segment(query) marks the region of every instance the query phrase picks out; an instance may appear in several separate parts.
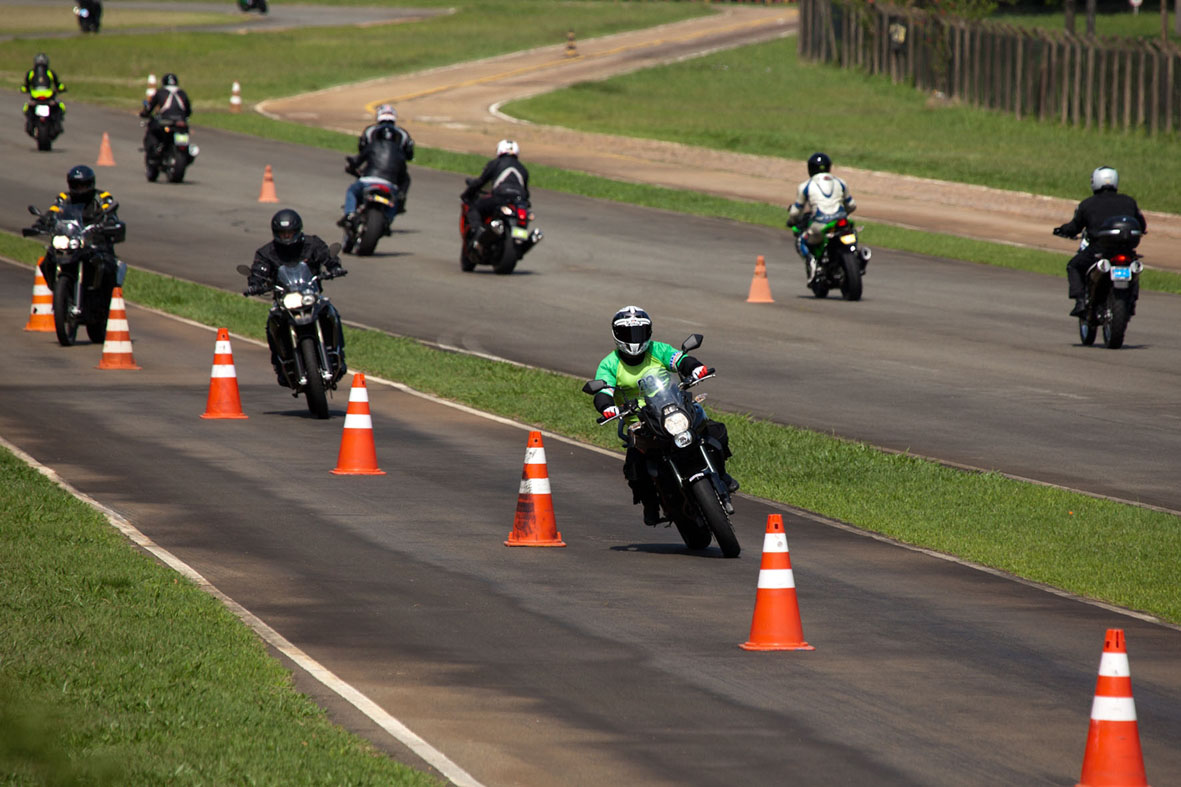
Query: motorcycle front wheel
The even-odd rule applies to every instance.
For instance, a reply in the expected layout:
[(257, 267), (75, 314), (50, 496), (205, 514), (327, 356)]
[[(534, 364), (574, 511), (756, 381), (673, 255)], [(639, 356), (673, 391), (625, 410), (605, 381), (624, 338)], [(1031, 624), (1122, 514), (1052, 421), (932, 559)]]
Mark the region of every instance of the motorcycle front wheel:
[(86, 334), (92, 343), (99, 344), (105, 342), (110, 306), (110, 294), (94, 293), (103, 302), (94, 309), (94, 317), (86, 323)]
[(736, 558), (740, 553), (741, 547), (733, 531), (732, 525), (724, 510), (711, 480), (707, 475), (692, 483), (691, 488), (695, 501), (725, 558)]
[(43, 152), (50, 151), (52, 146), (52, 139), (48, 123), (38, 123), (36, 130), (36, 138), (38, 150)]
[(53, 301), (55, 330), (59, 343), (63, 346), (71, 346), (75, 343), (78, 325), (77, 318), (73, 315), (74, 297), (75, 286), (73, 280), (68, 277), (59, 274), (56, 279), (54, 288)]
[(1127, 290), (1112, 290), (1109, 296), (1110, 319), (1103, 327), (1103, 331), (1105, 346), (1109, 349), (1119, 349), (1123, 345), (1127, 326), (1130, 316), (1130, 298)]
[(307, 384), (304, 392), (308, 409), (316, 417), (320, 419), (329, 419), (329, 412), (326, 392), (323, 378), (320, 371), (319, 354), (315, 341), (310, 337), (306, 337), (300, 340), (299, 348), (304, 369), (307, 376)]
[(844, 275), (841, 284), (842, 297), (848, 301), (859, 301), (862, 295), (861, 267), (857, 255), (845, 250), (841, 252), (841, 257)]

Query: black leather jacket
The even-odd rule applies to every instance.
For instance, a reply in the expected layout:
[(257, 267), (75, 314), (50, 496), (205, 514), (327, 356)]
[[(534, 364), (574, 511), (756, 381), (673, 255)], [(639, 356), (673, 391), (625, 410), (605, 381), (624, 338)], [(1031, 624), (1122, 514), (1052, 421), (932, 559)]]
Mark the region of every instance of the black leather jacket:
[(397, 184), (406, 174), (406, 160), (401, 147), (395, 140), (373, 140), (358, 156), (348, 158), (351, 172), (361, 177), (376, 177)]
[(1068, 237), (1072, 237), (1088, 230), (1098, 228), (1109, 218), (1122, 215), (1133, 216), (1140, 222), (1141, 228), (1146, 230), (1146, 221), (1134, 198), (1110, 189), (1103, 189), (1080, 203), (1076, 209), (1073, 219), (1057, 228), (1056, 233)]
[(489, 161), (479, 177), (471, 181), (463, 196), (465, 201), (470, 202), (475, 199), (483, 188), (488, 188), (493, 195), (504, 197), (522, 196), (526, 199), (530, 198), (528, 185), (529, 177), (528, 170), (515, 155), (503, 155)]

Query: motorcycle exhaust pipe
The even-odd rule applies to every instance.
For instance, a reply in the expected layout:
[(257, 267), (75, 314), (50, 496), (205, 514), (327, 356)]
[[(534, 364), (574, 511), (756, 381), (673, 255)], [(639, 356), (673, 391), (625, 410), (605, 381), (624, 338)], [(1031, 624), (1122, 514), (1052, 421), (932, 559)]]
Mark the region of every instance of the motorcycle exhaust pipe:
[(872, 256), (872, 250), (866, 247), (862, 247), (859, 251), (861, 257), (864, 262), (869, 262)]

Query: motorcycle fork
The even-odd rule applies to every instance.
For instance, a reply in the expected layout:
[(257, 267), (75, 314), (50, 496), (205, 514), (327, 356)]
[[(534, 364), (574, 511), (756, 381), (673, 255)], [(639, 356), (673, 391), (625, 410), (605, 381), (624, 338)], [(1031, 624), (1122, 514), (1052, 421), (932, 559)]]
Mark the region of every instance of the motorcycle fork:
[(289, 329), (292, 355), (296, 372), (296, 382), (297, 392), (308, 384), (308, 371), (304, 367), (302, 355), (300, 348), (299, 337), (293, 324)]

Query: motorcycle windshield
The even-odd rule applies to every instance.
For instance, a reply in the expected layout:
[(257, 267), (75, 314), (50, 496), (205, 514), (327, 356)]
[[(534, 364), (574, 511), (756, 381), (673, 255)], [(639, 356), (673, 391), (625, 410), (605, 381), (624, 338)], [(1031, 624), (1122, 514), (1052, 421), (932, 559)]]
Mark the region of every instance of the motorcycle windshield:
[(312, 287), (313, 274), (305, 261), (299, 261), (298, 263), (281, 265), (277, 273), (276, 280), (277, 285), (285, 292), (299, 292)]
[(653, 408), (657, 413), (662, 412), (666, 406), (671, 404), (681, 406), (682, 395), (679, 386), (667, 369), (660, 368), (641, 378), (638, 382), (641, 401), (645, 406)]
[(55, 216), (55, 223), (53, 231), (54, 235), (66, 235), (72, 238), (80, 238), (83, 233), (83, 206), (67, 202)]

